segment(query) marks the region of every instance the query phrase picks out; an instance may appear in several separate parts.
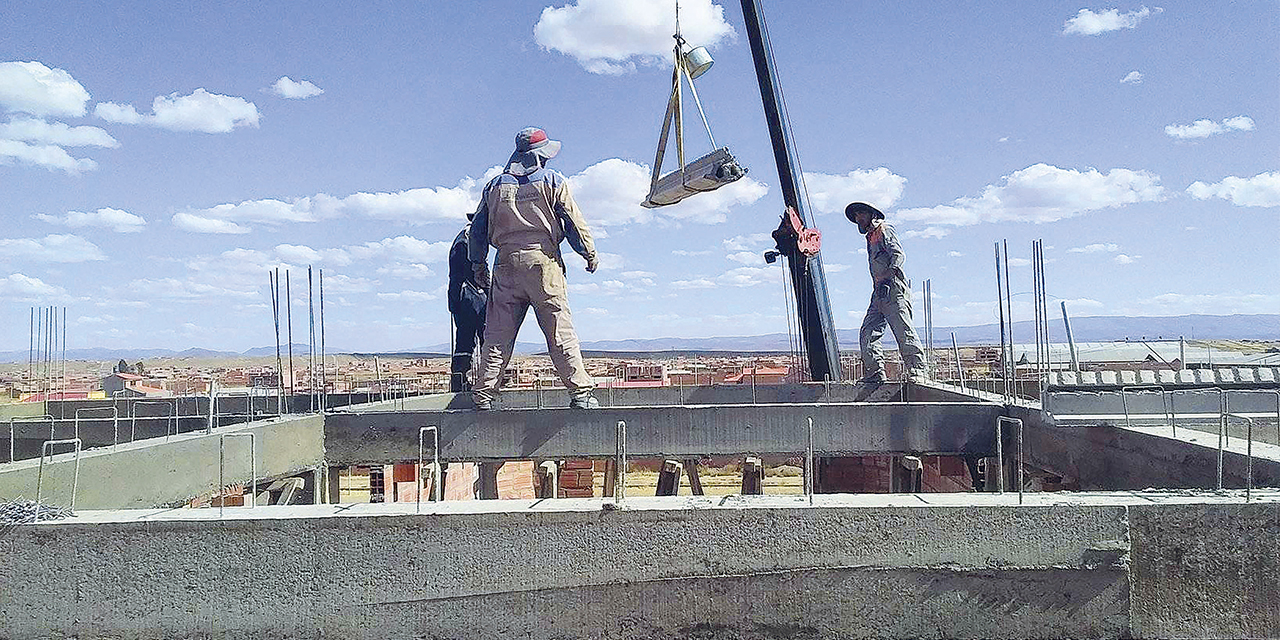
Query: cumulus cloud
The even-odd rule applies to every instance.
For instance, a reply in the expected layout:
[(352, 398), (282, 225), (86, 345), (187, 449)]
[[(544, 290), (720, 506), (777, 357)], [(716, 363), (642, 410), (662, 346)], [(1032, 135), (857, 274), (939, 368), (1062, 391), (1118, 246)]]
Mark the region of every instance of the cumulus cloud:
[(723, 241), (724, 249), (731, 251), (742, 251), (761, 252), (774, 247), (775, 243), (770, 233), (756, 233), (734, 236)]
[(1095, 243), (1080, 247), (1076, 247), (1068, 249), (1068, 253), (1089, 253), (1110, 252), (1114, 252), (1118, 251), (1118, 245), (1113, 243)]
[(953, 251), (948, 251), (947, 256), (950, 257), (963, 257), (964, 253), (958, 251), (952, 250)]
[(57, 68), (50, 68), (37, 61), (0, 63), (0, 107), (7, 111), (26, 113), (37, 116), (84, 116), (90, 95), (83, 86), (64, 70)]
[(27, 276), (20, 273), (15, 273), (0, 279), (0, 298), (24, 300), (61, 296), (66, 293), (63, 288), (48, 284), (37, 278)]
[[(1153, 12), (1144, 6), (1137, 10), (1124, 13), (1120, 13), (1118, 9), (1113, 8), (1097, 13), (1089, 9), (1081, 9), (1076, 15), (1065, 22), (1063, 34), (1094, 35), (1125, 29), (1135, 29), (1141, 21)], [(1157, 8), (1155, 13), (1159, 13), (1163, 9)]]
[(15, 117), (6, 123), (0, 124), (0, 138), (42, 144), (48, 144), (66, 147), (86, 146), (109, 147), (118, 147), (119, 143), (105, 131), (97, 127), (87, 126), (72, 127), (60, 122), (48, 122), (42, 119), (26, 117)]
[(1142, 256), (1130, 256), (1126, 254), (1117, 254), (1113, 259), (1115, 263), (1124, 265), (1131, 264), (1140, 258)]
[(916, 229), (908, 230), (903, 232), (904, 237), (914, 238), (939, 239), (949, 235), (949, 230), (942, 227), (934, 226), (930, 226), (923, 229)]
[(324, 90), (309, 81), (305, 80), (294, 81), (287, 76), (281, 76), (269, 89), (277, 96), (289, 99), (303, 99), (323, 94)]
[(408, 290), (397, 292), (380, 292), (376, 294), (377, 298), (382, 300), (412, 302), (418, 302), (436, 300), (438, 296), (431, 292)]
[(351, 215), (416, 224), (439, 222), (462, 222), (467, 214), (475, 210), (484, 184), (471, 177), (465, 177), (454, 187), (421, 188), (395, 192), (359, 193), (340, 198), (321, 193), (314, 196), (283, 200), (269, 199), (222, 204), (210, 208), (180, 212), (173, 217), (174, 224), (185, 230), (200, 233), (249, 233), (254, 223), (275, 226), (287, 223), (305, 223)]
[(377, 259), (389, 259), (407, 262), (436, 263), (443, 261), (447, 258), (452, 240), (433, 242), (423, 240), (410, 236), (402, 235), (375, 242), (367, 242), (363, 244), (348, 246), (343, 249), (354, 258), (362, 260)]
[(1238, 206), (1263, 207), (1273, 207), (1280, 206), (1280, 171), (1263, 173), (1249, 178), (1229, 176), (1217, 183), (1209, 184), (1199, 181), (1192, 183), (1186, 190), (1192, 197), (1203, 200), (1215, 197), (1227, 200)]
[(227, 133), (238, 127), (258, 126), (260, 115), (255, 104), (238, 97), (211, 93), (199, 87), (192, 94), (180, 95), (176, 92), (168, 95), (155, 97), (152, 104), (152, 114), (141, 114), (131, 105), (105, 102), (95, 105), (94, 115), (109, 122), (125, 124), (144, 124), (174, 131), (189, 131), (209, 133)]
[(0, 239), (0, 258), (7, 258), (13, 260), (25, 260), (41, 262), (71, 263), (106, 260), (105, 254), (93, 243), (74, 235), (51, 234), (41, 238), (28, 238)]
[(1226, 133), (1232, 131), (1249, 131), (1255, 128), (1255, 122), (1248, 116), (1238, 116), (1225, 119), (1219, 123), (1208, 119), (1200, 119), (1189, 125), (1170, 124), (1164, 128), (1167, 135), (1176, 139), (1198, 139)]
[(813, 209), (819, 214), (836, 213), (843, 213), (845, 206), (851, 202), (858, 201), (869, 203), (882, 210), (889, 208), (901, 198), (907, 180), (884, 167), (869, 170), (857, 169), (842, 175), (805, 172), (804, 179)]
[(1141, 84), (1143, 80), (1143, 74), (1135, 70), (1129, 72), (1125, 77), (1120, 80), (1120, 83), (1125, 84)]
[(158, 299), (187, 301), (230, 298), (251, 299), (261, 294), (251, 289), (239, 289), (203, 282), (173, 278), (143, 278), (132, 281), (123, 286), (125, 295), (133, 299), (142, 300), (154, 300)]
[(1159, 176), (1144, 171), (1116, 168), (1104, 173), (1094, 169), (1083, 171), (1062, 168), (1039, 163), (1005, 176), (998, 184), (988, 185), (979, 196), (962, 197), (947, 205), (900, 210), (894, 215), (898, 219), (930, 225), (962, 226), (993, 222), (1024, 222), (1047, 223), (1106, 208), (1117, 208), (1127, 204), (1163, 200), (1163, 188), (1159, 183)]
[(0, 164), (17, 164), (54, 170), (61, 170), (71, 174), (94, 170), (98, 165), (94, 160), (87, 158), (74, 158), (66, 150), (59, 146), (46, 144), (30, 144), (16, 140), (0, 139)]
[[(545, 7), (534, 29), (534, 38), (542, 48), (560, 52), (573, 58), (589, 72), (600, 74), (621, 74), (635, 71), (638, 65), (669, 65), (673, 42), (671, 37), (675, 30), (674, 4), (669, 0), (577, 0), (560, 7)], [(682, 35), (695, 46), (712, 46), (736, 36), (734, 30), (725, 19), (723, 7), (709, 0), (683, 0), (680, 4), (680, 24)]]
[(123, 210), (108, 208), (102, 208), (92, 212), (70, 211), (60, 216), (44, 214), (37, 214), (34, 218), (53, 224), (75, 228), (90, 227), (107, 228), (120, 233), (141, 232), (146, 223), (144, 218)]

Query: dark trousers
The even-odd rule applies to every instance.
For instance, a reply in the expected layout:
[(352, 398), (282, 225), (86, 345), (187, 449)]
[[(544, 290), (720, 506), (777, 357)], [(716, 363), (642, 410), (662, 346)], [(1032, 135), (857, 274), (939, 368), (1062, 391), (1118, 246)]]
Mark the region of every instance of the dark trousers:
[(475, 301), (467, 301), (472, 303), (456, 306), (460, 312), (453, 313), (455, 328), (454, 350), (451, 362), (450, 390), (454, 392), (468, 391), (467, 374), (472, 367), (473, 355), (477, 347), (483, 343), (483, 335), (485, 327), (485, 310), (482, 301), (477, 311)]

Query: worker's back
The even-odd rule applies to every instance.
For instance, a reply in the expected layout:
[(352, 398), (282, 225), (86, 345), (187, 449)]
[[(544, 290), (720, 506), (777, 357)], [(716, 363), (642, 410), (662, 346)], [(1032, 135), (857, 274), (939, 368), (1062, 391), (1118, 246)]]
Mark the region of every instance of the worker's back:
[(541, 168), (524, 177), (505, 172), (493, 179), (485, 190), (486, 203), (488, 207), (488, 241), (496, 248), (509, 250), (540, 247), (553, 252), (565, 237), (564, 226), (557, 212), (557, 205), (563, 206), (563, 200), (557, 192), (564, 186), (565, 177), (551, 169)]

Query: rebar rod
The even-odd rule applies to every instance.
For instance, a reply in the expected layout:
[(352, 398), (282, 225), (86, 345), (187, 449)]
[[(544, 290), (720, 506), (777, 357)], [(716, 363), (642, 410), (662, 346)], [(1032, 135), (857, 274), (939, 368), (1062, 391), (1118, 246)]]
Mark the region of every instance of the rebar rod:
[(1009, 377), (1013, 386), (1009, 396), (1011, 401), (1016, 395), (1017, 375), (1016, 362), (1014, 358), (1014, 340), (1012, 332), (1013, 322), (1011, 291), (1011, 280), (1009, 266), (1007, 239), (1003, 241), (1004, 257), (1004, 270), (1005, 276), (1004, 280), (1007, 311), (1009, 354), (1010, 352), (1009, 369)]
[(1003, 394), (1007, 402), (1008, 391), (1007, 364), (1009, 356), (1006, 352), (1004, 305), (1002, 290), (1000, 254), (1000, 246), (998, 242), (995, 245), (995, 261), (997, 285), (997, 300), (999, 313), (1000, 335), (1001, 375), (1003, 382)]

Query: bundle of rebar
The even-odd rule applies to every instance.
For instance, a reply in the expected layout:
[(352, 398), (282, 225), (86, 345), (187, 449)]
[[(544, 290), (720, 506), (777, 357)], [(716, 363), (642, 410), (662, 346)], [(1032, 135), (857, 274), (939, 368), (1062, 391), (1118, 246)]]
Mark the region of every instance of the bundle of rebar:
[(9, 526), (62, 519), (72, 516), (73, 512), (69, 508), (28, 500), (18, 499), (10, 502), (0, 501), (0, 528), (8, 528)]

